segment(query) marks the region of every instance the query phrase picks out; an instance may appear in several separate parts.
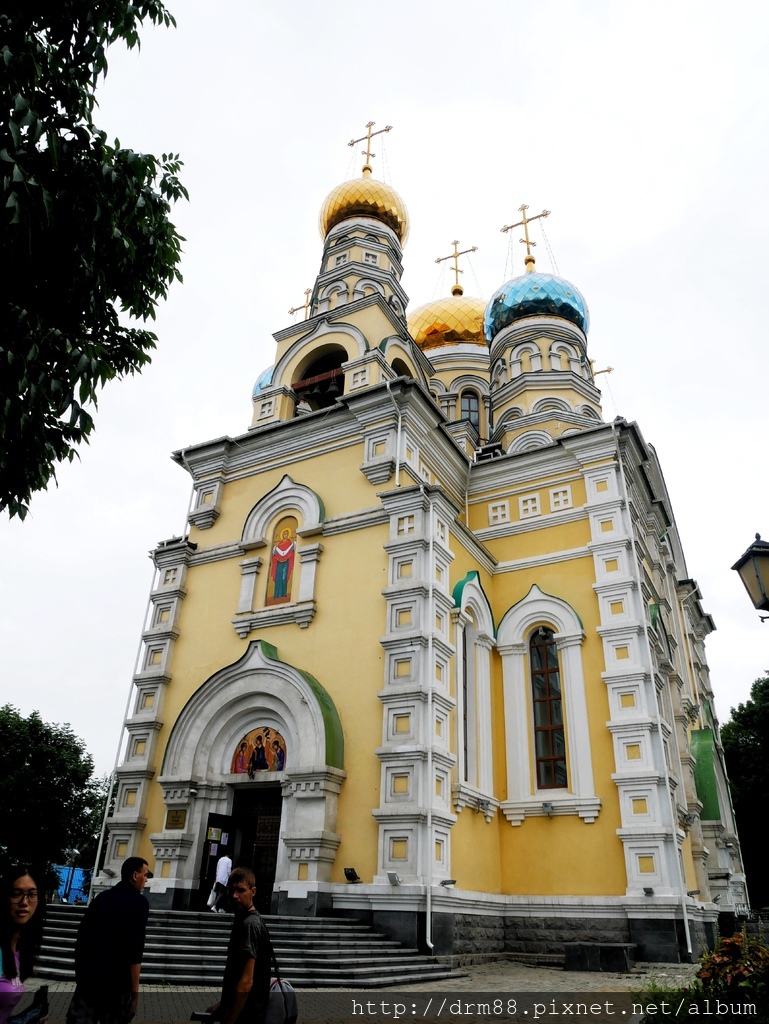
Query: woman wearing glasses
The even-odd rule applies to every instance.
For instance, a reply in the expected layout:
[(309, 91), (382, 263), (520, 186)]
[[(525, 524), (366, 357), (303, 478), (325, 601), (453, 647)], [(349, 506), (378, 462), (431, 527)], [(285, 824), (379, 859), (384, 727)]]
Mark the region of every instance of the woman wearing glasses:
[(32, 974), (33, 962), (39, 946), (44, 916), (43, 879), (41, 875), (39, 885), (30, 868), (18, 867), (7, 872), (3, 877), (0, 888), (0, 1024), (5, 1024), (24, 993), (23, 980)]

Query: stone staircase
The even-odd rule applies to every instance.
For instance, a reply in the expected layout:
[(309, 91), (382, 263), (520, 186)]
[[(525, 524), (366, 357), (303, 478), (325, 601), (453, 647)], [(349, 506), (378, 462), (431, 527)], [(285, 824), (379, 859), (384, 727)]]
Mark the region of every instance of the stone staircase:
[[(368, 926), (344, 919), (265, 916), (282, 975), (297, 988), (324, 987), (370, 988), (438, 980), (457, 976), (444, 964), (388, 939)], [(142, 983), (220, 986), (226, 959), (226, 950), (232, 919), (229, 915), (180, 911), (150, 910), (141, 976)], [(38, 971), (40, 977), (57, 980), (74, 980), (74, 948), (77, 929), (85, 908), (65, 905), (48, 906)]]

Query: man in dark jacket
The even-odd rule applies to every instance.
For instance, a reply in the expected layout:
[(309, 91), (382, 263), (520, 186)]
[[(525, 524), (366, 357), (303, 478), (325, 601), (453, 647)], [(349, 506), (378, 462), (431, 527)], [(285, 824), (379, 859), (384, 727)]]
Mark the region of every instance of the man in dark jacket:
[(268, 931), (254, 904), (256, 893), (255, 875), (250, 869), (241, 867), (234, 870), (229, 876), (228, 893), (234, 918), (229, 944), (220, 1002), (208, 1008), (222, 1024), (264, 1024), (269, 996), (272, 949)]
[(121, 882), (97, 896), (86, 910), (78, 931), (75, 954), (76, 987), (67, 1015), (67, 1024), (128, 1024), (136, 1014), (139, 990), (139, 981), (149, 909), (149, 905), (142, 893), (146, 880), (152, 877), (146, 861), (138, 857), (129, 857), (121, 867)]

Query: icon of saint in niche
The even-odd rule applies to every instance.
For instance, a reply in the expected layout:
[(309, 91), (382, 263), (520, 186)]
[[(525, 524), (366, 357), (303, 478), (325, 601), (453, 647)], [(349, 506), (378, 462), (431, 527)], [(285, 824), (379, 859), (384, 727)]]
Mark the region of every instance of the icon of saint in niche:
[(251, 730), (241, 738), (233, 750), (228, 770), (233, 774), (247, 774), (252, 780), (257, 773), (285, 771), (287, 758), (285, 739), (275, 728), (260, 726)]
[(289, 602), (291, 597), (292, 584), (296, 550), (296, 532), (299, 522), (293, 517), (285, 517), (277, 525), (274, 531), (266, 599), (266, 605)]
[(285, 752), (279, 740), (275, 739), (272, 743), (272, 760), (271, 767), (272, 771), (283, 771), (285, 767)]
[(264, 743), (262, 735), (256, 735), (254, 749), (251, 755), (248, 767), (248, 773), (251, 777), (257, 772), (267, 771), (270, 770), (265, 751)]
[(247, 772), (248, 758), (248, 745), (244, 740), (240, 745), (234, 759), (232, 772), (235, 774), (244, 774)]

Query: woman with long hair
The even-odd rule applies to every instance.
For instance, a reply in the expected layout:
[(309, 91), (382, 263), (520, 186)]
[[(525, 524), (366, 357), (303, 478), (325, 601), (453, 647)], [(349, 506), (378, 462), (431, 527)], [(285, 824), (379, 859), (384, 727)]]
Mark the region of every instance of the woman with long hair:
[(34, 961), (39, 948), (45, 914), (45, 874), (27, 866), (18, 866), (5, 872), (0, 883), (0, 1024), (5, 1024), (24, 993), (24, 980), (32, 974)]

